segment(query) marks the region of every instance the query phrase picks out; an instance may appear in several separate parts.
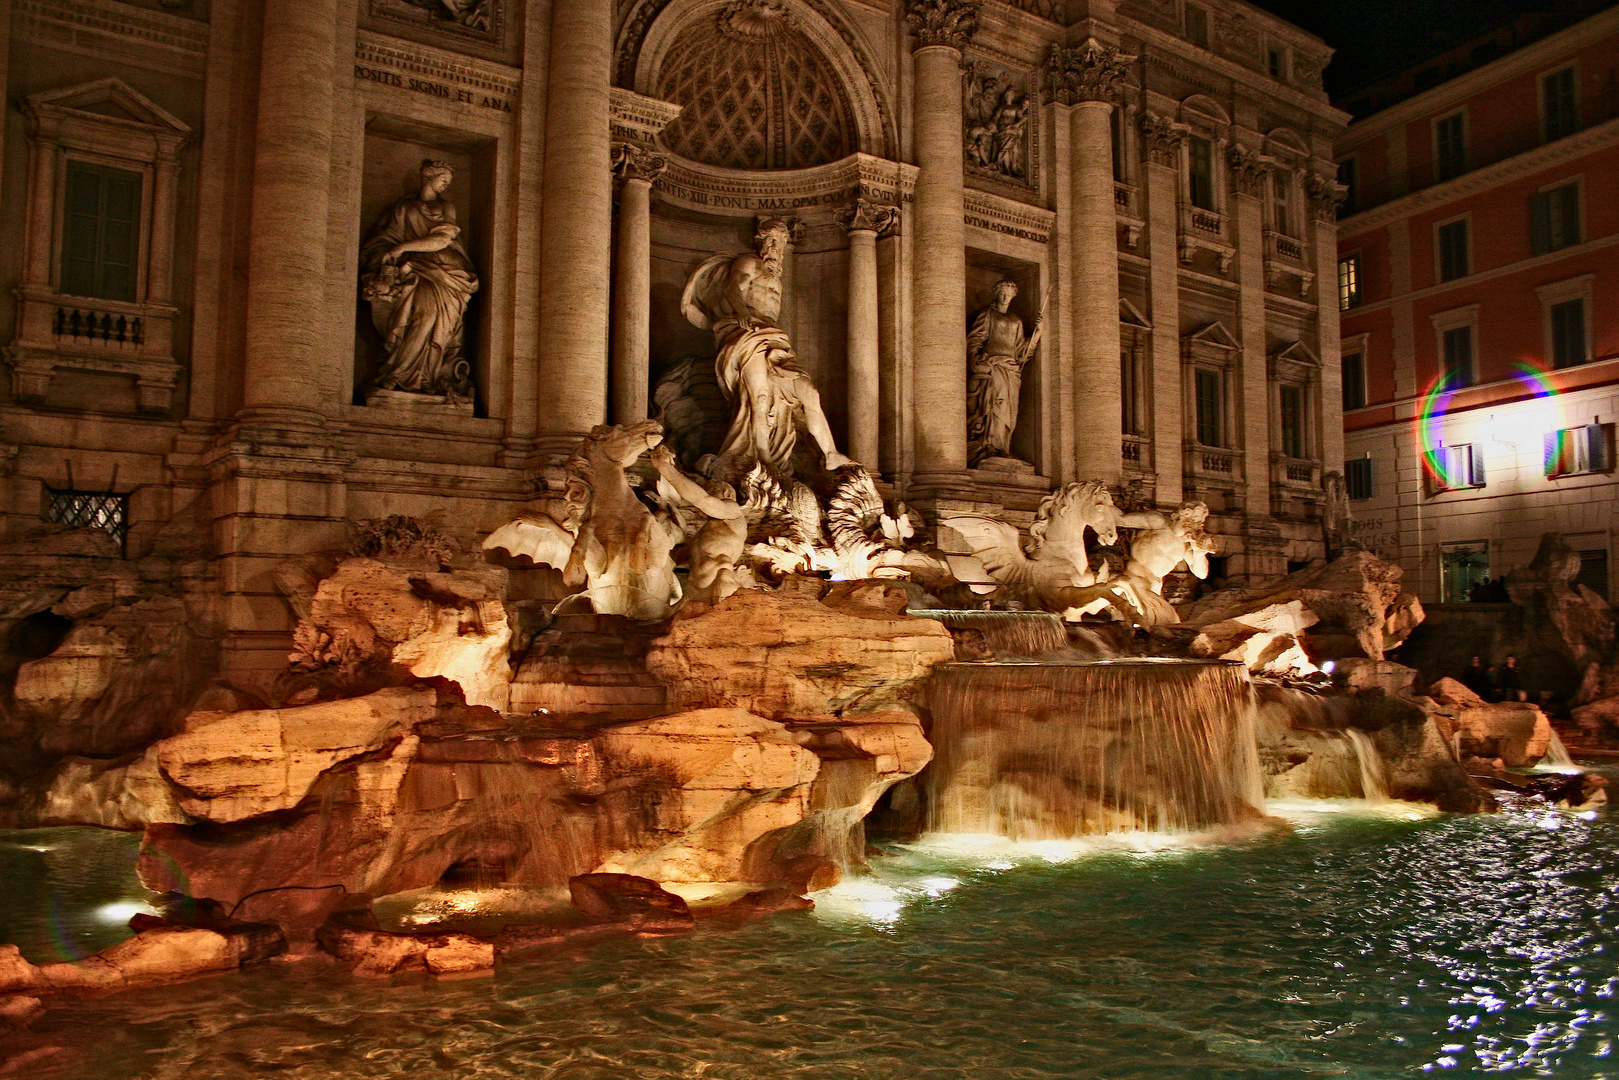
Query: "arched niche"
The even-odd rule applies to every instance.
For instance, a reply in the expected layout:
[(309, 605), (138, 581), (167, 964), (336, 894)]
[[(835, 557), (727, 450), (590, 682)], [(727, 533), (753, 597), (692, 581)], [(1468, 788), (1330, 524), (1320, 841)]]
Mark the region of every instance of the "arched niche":
[[(680, 51), (705, 24), (718, 34), (718, 23), (723, 13), (734, 23), (756, 23), (761, 19), (782, 18), (816, 53), (809, 63), (824, 69), (839, 100), (836, 111), (847, 118), (852, 136), (848, 150), (891, 159), (896, 151), (897, 139), (886, 88), (880, 84), (869, 48), (861, 37), (824, 0), (669, 0), (659, 8), (659, 0), (643, 0), (622, 25), (618, 45), (618, 81), (643, 94), (657, 98), (667, 80), (666, 65), (679, 58)], [(698, 103), (684, 103), (691, 114), (676, 124), (692, 124), (701, 113)]]

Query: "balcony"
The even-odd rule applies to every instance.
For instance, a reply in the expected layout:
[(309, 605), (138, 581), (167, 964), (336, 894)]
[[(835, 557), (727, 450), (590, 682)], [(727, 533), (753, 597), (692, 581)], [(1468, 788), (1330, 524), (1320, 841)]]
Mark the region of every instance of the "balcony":
[(1320, 460), (1289, 457), (1281, 454), (1274, 454), (1272, 460), (1272, 482), (1275, 487), (1287, 490), (1290, 494), (1311, 493), (1319, 495), (1322, 489), (1322, 469)]
[(1184, 202), (1179, 205), (1179, 245), (1181, 261), (1188, 264), (1193, 262), (1199, 250), (1209, 250), (1217, 255), (1221, 275), (1229, 273), (1236, 249), (1230, 244), (1230, 226), (1226, 215), (1216, 211), (1193, 206)]
[(1137, 249), (1145, 228), (1145, 223), (1142, 213), (1139, 190), (1133, 185), (1115, 181), (1115, 202), (1118, 225), (1126, 248), (1133, 251)]
[(1126, 471), (1133, 474), (1143, 474), (1151, 471), (1152, 456), (1151, 439), (1144, 436), (1125, 434), (1122, 441), (1121, 454)]
[(1267, 288), (1277, 288), (1285, 275), (1297, 278), (1301, 285), (1301, 292), (1305, 297), (1310, 296), (1316, 275), (1309, 267), (1308, 248), (1304, 241), (1274, 230), (1267, 229), (1264, 233), (1264, 253)]
[(176, 310), (173, 306), (69, 297), (26, 287), (18, 290), (20, 301), (17, 339), (7, 352), (11, 366), (13, 394), (20, 403), (44, 404), (56, 373), (65, 370), (124, 376), (134, 379), (139, 412), (161, 414), (169, 411), (181, 369), (172, 356), (171, 339)]

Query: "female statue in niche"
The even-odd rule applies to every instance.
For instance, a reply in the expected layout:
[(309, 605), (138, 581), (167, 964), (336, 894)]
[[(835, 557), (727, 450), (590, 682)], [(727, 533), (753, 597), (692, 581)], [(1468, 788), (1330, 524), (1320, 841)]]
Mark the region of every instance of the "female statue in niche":
[(382, 214), (361, 252), (362, 295), (371, 305), (373, 319), (384, 340), (386, 360), (369, 383), (368, 405), (383, 391), (436, 396), (453, 405), (469, 407), (474, 393), (470, 365), (462, 356), (464, 318), (468, 302), (480, 284), (462, 243), (454, 205), (441, 196), (454, 177), (449, 163), (429, 159), (422, 162), (420, 193), (402, 198)]

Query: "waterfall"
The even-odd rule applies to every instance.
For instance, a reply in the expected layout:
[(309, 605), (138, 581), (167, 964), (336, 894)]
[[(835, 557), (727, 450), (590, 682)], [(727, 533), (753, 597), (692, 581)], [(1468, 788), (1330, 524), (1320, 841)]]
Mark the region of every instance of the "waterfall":
[(910, 611), (912, 615), (934, 619), (954, 630), (977, 630), (983, 635), (985, 645), (998, 657), (1034, 657), (1064, 649), (1068, 644), (1068, 636), (1062, 617), (1052, 613), (1019, 611), (918, 609)]
[(1352, 747), (1358, 764), (1362, 797), (1368, 801), (1382, 803), (1391, 800), (1385, 764), (1381, 754), (1366, 732), (1355, 728), (1345, 728), (1342, 733)]
[(1566, 746), (1561, 739), (1554, 727), (1550, 734), (1550, 739), (1546, 753), (1538, 764), (1543, 767), (1569, 769), (1577, 768)]
[(1253, 692), (1245, 667), (1225, 662), (1139, 659), (1068, 663), (954, 663), (937, 666), (928, 690), (936, 757), (929, 771), (930, 828), (936, 832), (998, 834), (1016, 840), (1052, 840), (1119, 831), (1192, 832), (1253, 817), (1262, 812), (1263, 787), (1253, 729)]

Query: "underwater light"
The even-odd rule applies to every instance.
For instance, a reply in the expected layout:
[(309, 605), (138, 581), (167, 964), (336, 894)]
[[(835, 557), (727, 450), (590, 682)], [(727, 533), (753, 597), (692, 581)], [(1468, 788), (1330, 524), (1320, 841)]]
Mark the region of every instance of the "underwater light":
[(96, 917), (101, 921), (114, 924), (127, 923), (135, 914), (157, 914), (154, 908), (144, 902), (132, 901), (120, 901), (101, 906), (96, 911)]
[(1323, 672), (1330, 675), (1336, 670), (1336, 662), (1333, 660), (1326, 660), (1321, 664), (1320, 669)]

